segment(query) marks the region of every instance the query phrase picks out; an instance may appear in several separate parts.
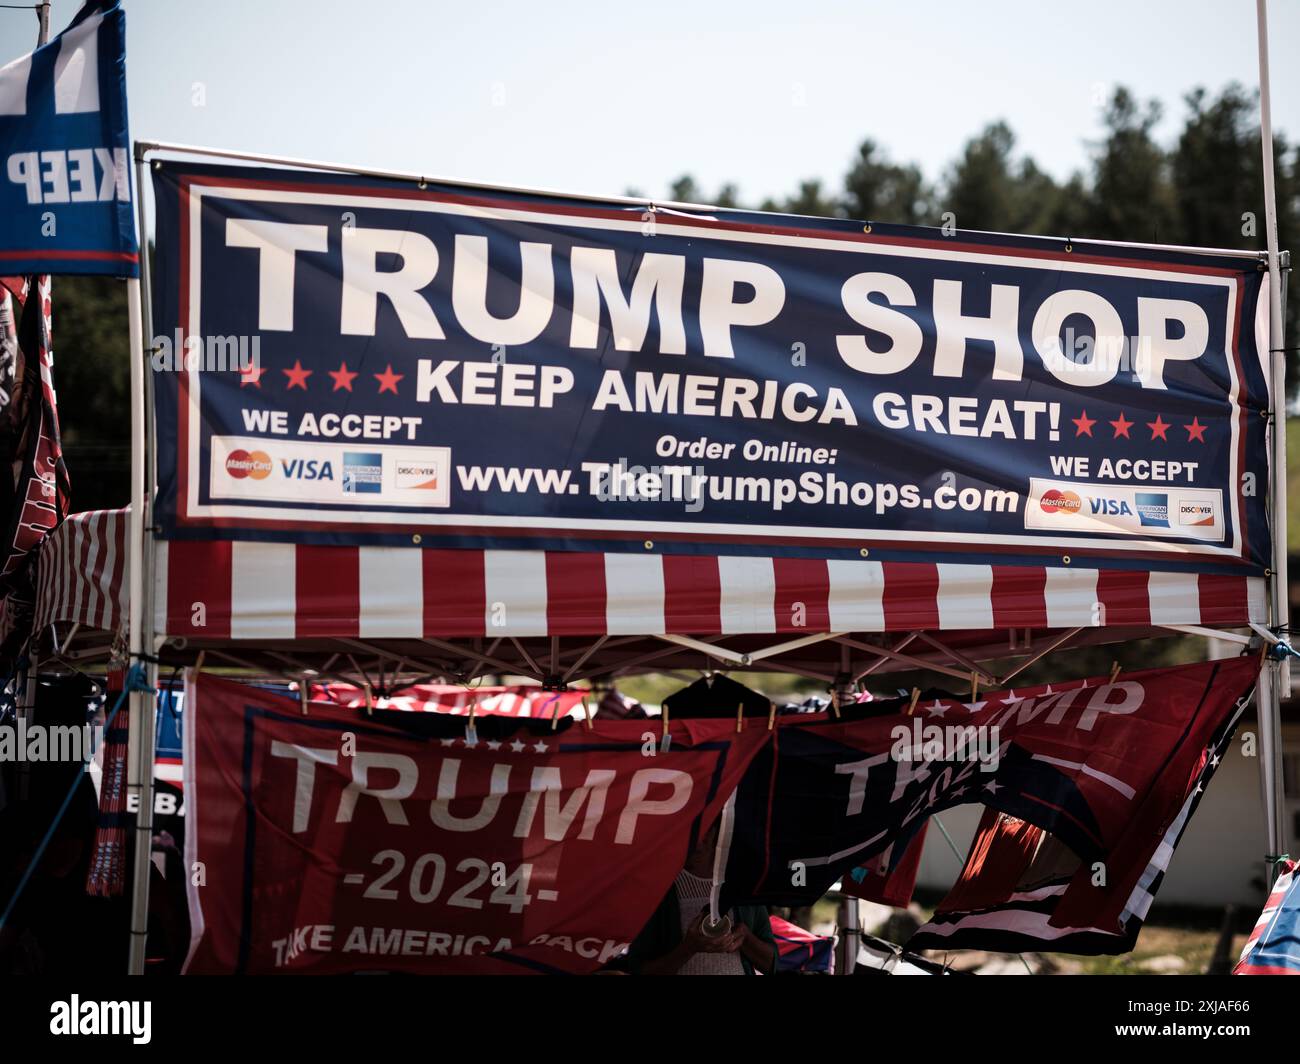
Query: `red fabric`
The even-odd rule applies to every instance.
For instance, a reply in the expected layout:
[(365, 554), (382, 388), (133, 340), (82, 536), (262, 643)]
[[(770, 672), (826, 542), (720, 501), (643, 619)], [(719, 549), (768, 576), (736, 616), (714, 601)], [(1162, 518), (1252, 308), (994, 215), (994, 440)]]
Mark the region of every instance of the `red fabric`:
[(431, 720), (442, 736), (416, 735), (330, 703), (311, 703), (306, 717), (284, 696), (200, 675), (186, 692), (187, 868), (201, 861), (207, 882), (188, 886), (194, 936), (187, 972), (322, 973), (374, 970), (450, 973), (592, 972), (615, 958), (645, 924), (682, 868), (699, 832), (711, 824), (769, 733), (764, 727), (736, 733), (732, 720), (673, 721), (670, 753), (645, 756), (642, 722), (597, 722), (591, 732), (578, 723), (555, 735), (545, 725), (486, 720), (472, 747), (456, 722)]
[[(563, 718), (579, 707), (588, 693), (583, 690), (552, 692), (539, 687), (522, 685), (467, 687), (455, 685), (423, 684), (397, 689), (386, 697), (372, 696), (372, 708), (468, 715), (472, 705), (475, 716), (484, 715), (551, 719), (554, 715)], [(365, 691), (352, 685), (336, 683), (312, 686), (312, 700), (332, 702), (336, 705), (355, 708), (365, 706)]]
[[(360, 634), (360, 592), (359, 557), (355, 548), (320, 546), (309, 560), (300, 552), (295, 552), (295, 586), (311, 586), (313, 591), (309, 600), (299, 599), (296, 614), (296, 635), (300, 638), (341, 636), (355, 638)], [(318, 579), (322, 570), (329, 572), (328, 580)]]
[(1014, 892), (1045, 834), (1042, 829), (1016, 818), (986, 807), (960, 876), (938, 908), (940, 912), (974, 910), (998, 905)]
[(664, 610), (665, 628), (667, 632), (685, 634), (716, 633), (721, 630), (721, 585), (717, 559), (712, 557), (685, 555), (666, 555), (662, 559), (665, 591)]
[[(884, 861), (867, 863), (860, 868), (862, 878), (857, 878), (857, 872), (842, 878), (841, 886), (844, 893), (865, 900), (898, 908), (906, 908), (911, 901), (928, 830), (928, 820), (912, 839), (895, 867), (891, 871)], [(888, 858), (888, 852), (881, 857)]]
[(994, 626), (1000, 628), (1044, 628), (1048, 626), (1045, 596), (1046, 570), (1039, 567), (997, 566), (993, 567), (992, 599)]
[(830, 579), (826, 561), (818, 559), (791, 559), (775, 558), (773, 564), (775, 583), (775, 622), (777, 632), (807, 633), (831, 630), (829, 611)]

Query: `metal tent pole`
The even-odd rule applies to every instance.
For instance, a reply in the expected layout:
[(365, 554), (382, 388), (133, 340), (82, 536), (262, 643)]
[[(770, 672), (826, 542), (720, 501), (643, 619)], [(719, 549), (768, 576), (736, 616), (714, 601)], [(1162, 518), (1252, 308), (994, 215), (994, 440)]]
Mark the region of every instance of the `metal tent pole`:
[(128, 528), (129, 614), (129, 664), (144, 666), (148, 689), (129, 692), (128, 796), (134, 796), (136, 813), (131, 895), (129, 974), (144, 974), (152, 849), (154, 792), (153, 779), (156, 717), (156, 670), (152, 619), (153, 553), (146, 543), (152, 485), (145, 482), (151, 463), (148, 398), (148, 348), (145, 329), (152, 326), (147, 320), (148, 236), (144, 206), (144, 163), (137, 151), (136, 166), (136, 189), (141, 273), (146, 282), (143, 288), (140, 278), (128, 279), (128, 312), (130, 352), (131, 421), (131, 493)]
[[(24, 695), (17, 705), (18, 716), (30, 724), (35, 722), (35, 706), (38, 688), (39, 658), (39, 638), (34, 634), (29, 645), (28, 663), (21, 679)], [(51, 0), (46, 0), (35, 7), (38, 20), (38, 48), (49, 42)], [(29, 796), (30, 773), (29, 764), (25, 760), (20, 763), (18, 774), (18, 792), (21, 801), (26, 802)], [(29, 279), (34, 282), (36, 277)]]
[[(1271, 480), (1272, 570), (1270, 577), (1271, 625), (1285, 639), (1289, 622), (1287, 530), (1285, 343), (1274, 171), (1266, 0), (1256, 0), (1260, 91), (1260, 114), (1268, 272), (1269, 312), (1269, 349), (1271, 378), (1272, 432)], [(1278, 856), (1287, 850), (1287, 830), (1281, 814), (1284, 803), (1281, 763), (1280, 704), (1290, 693), (1290, 663), (1286, 658), (1269, 661), (1261, 671), (1257, 702), (1260, 719), (1261, 770), (1270, 856)]]

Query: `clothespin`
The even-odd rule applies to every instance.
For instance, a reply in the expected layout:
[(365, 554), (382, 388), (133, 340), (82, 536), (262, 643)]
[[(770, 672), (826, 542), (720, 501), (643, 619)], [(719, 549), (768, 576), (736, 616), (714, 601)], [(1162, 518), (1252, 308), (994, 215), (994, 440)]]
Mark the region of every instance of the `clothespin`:
[(744, 707), (743, 702), (738, 705), (736, 717), (736, 731), (739, 735), (743, 728), (743, 715)]
[(667, 752), (671, 744), (671, 739), (669, 733), (669, 710), (666, 702), (661, 709), (661, 717), (662, 727), (660, 748), (662, 752)]
[(592, 719), (586, 695), (582, 697), (582, 705), (586, 731), (591, 731), (593, 727)]
[(551, 730), (556, 731), (558, 723), (558, 714), (561, 700), (557, 694), (552, 705), (552, 711), (550, 718)]
[(304, 717), (309, 715), (310, 684), (306, 676), (304, 675), (299, 678), (298, 686), (299, 700), (301, 713)]
[(971, 672), (971, 703), (976, 702), (978, 698), (979, 682), (979, 677), (977, 673)]
[(1109, 683), (1113, 684), (1115, 681), (1121, 670), (1120, 664), (1116, 661), (1112, 663), (1112, 667), (1109, 676)]
[(769, 732), (773, 730), (776, 716), (776, 705), (774, 701), (769, 701), (768, 728)]
[(912, 689), (910, 702), (906, 715), (911, 716), (915, 711), (920, 695), (920, 691), (919, 687), (915, 687)]
[(206, 654), (206, 650), (200, 650), (196, 658), (193, 668), (196, 674), (201, 671)]
[(472, 699), (470, 704), (465, 733), (465, 743), (468, 748), (477, 745), (477, 738), (475, 722), (475, 716), (477, 705), (477, 695), (475, 694)]
[(367, 681), (363, 686), (365, 701), (365, 705), (367, 716), (373, 716), (373, 693), (370, 685)]
[(831, 706), (833, 714), (836, 719), (840, 719), (839, 700), (838, 691), (833, 689), (831, 692)]

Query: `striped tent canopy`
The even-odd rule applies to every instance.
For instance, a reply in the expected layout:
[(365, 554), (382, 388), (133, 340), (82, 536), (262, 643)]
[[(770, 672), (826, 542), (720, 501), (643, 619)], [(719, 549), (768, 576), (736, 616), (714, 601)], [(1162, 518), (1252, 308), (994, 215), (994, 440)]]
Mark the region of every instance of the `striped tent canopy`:
[[(715, 666), (770, 669), (830, 680), (922, 666), (966, 679), (974, 671), (988, 682), (1006, 683), (975, 663), (997, 659), (1036, 660), (1056, 648), (1174, 633), (1217, 633), (1265, 620), (1264, 579), (1256, 577), (1072, 566), (1029, 566), (725, 556), (318, 546), (257, 542), (155, 540), (153, 615), (163, 660), (202, 649), (236, 664), (284, 675), (309, 670), (352, 684), (369, 673), (361, 661), (388, 672), (462, 679), (484, 673), (509, 673), (559, 685), (627, 671)], [(125, 509), (75, 514), (45, 541), (39, 559), (36, 619), (40, 631), (53, 626), (56, 643), (91, 655), (126, 623)]]

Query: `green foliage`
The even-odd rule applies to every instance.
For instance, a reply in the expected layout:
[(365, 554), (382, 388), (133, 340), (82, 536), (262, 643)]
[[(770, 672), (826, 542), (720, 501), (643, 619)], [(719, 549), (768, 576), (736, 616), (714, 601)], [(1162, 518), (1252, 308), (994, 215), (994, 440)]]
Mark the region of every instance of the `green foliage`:
[[(1140, 101), (1125, 87), (1116, 88), (1101, 112), (1102, 138), (1091, 145), (1090, 170), (1059, 182), (1028, 157), (1017, 155), (1015, 135), (1004, 120), (992, 123), (968, 140), (937, 183), (930, 185), (917, 165), (893, 163), (872, 138), (863, 141), (837, 193), (816, 179), (803, 180), (795, 196), (761, 202), (760, 209), (889, 223), (954, 226), (958, 229), (1258, 250), (1266, 247), (1257, 95), (1232, 82), (1215, 98), (1199, 87), (1184, 97), (1185, 117), (1181, 133), (1167, 146), (1154, 136), (1163, 112), (1158, 101)], [(1300, 236), (1300, 150), (1276, 133), (1274, 145), (1280, 248), (1294, 248)], [(687, 174), (671, 186), (676, 199), (698, 200), (694, 182)], [(1288, 335), (1294, 338), (1300, 325), (1300, 300), (1290, 298), (1287, 309)], [(1291, 351), (1288, 376), (1294, 389), (1296, 358)], [(728, 205), (738, 201), (735, 186), (728, 186)]]
[(872, 139), (861, 144), (858, 155), (845, 178), (844, 214), (857, 219), (890, 221), (905, 224), (922, 224), (932, 216), (931, 198), (933, 194), (918, 166), (892, 164)]
[(126, 506), (129, 498), (130, 416), (126, 284), (113, 278), (60, 276), (52, 281), (52, 346), (54, 357), (54, 375), (64, 450), (71, 483), (73, 511)]

